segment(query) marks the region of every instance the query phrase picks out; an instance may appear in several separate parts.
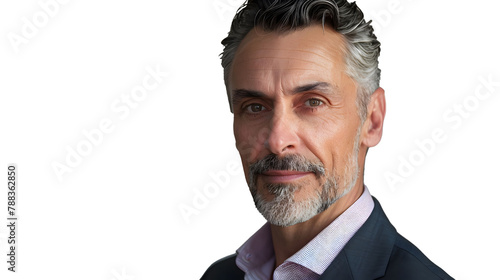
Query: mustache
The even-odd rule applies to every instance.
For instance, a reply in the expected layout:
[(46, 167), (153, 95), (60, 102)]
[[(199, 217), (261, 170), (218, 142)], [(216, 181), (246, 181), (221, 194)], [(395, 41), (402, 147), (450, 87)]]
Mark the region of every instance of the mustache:
[(263, 173), (272, 170), (282, 170), (304, 172), (312, 172), (318, 177), (325, 175), (325, 168), (321, 162), (312, 162), (302, 155), (294, 154), (287, 155), (280, 157), (274, 154), (270, 154), (250, 165), (250, 173), (252, 177)]

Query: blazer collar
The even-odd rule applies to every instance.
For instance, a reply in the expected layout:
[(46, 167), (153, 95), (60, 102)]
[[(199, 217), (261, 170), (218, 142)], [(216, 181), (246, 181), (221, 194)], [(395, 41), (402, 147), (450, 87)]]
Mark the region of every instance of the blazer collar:
[(374, 208), (371, 214), (365, 223), (351, 239), (322, 275), (319, 280), (328, 279), (375, 279), (384, 276), (397, 235), (395, 228), (391, 224), (383, 211), (379, 202), (374, 198)]

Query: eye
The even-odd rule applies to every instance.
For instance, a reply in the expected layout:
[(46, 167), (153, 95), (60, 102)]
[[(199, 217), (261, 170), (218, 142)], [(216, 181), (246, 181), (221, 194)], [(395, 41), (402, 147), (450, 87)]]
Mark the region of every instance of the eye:
[(260, 112), (264, 110), (264, 106), (260, 104), (254, 103), (255, 104), (251, 104), (246, 107), (246, 110), (251, 113), (256, 113)]
[(323, 104), (323, 101), (319, 100), (320, 99), (316, 99), (312, 98), (314, 99), (309, 99), (305, 102), (307, 106), (312, 107), (317, 107)]

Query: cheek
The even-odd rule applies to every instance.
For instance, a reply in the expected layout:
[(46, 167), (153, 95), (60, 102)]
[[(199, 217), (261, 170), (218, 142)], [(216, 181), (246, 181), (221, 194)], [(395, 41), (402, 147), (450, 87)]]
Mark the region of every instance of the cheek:
[(263, 150), (265, 142), (269, 134), (268, 129), (255, 126), (242, 125), (235, 122), (234, 128), (234, 132), (236, 143), (236, 147), (244, 164), (248, 164), (252, 163), (256, 161)]
[(303, 129), (303, 138), (308, 140), (303, 142), (307, 144), (309, 150), (321, 161), (325, 168), (327, 176), (334, 175), (333, 171), (335, 170), (335, 175), (342, 171), (347, 161), (348, 156), (352, 153), (353, 141), (356, 134), (355, 130), (350, 123), (340, 122), (336, 120), (325, 121), (321, 128)]
[(339, 176), (343, 176), (345, 170), (349, 165), (349, 160), (353, 152), (355, 134), (351, 135), (344, 134), (344, 136), (338, 139), (337, 144), (331, 147), (333, 164), (332, 165), (332, 171), (334, 171), (335, 175)]
[(240, 128), (234, 131), (235, 133), (236, 147), (240, 155), (241, 160), (245, 176), (247, 183), (249, 183), (249, 175), (250, 165), (257, 160), (261, 150), (259, 147), (259, 143), (258, 139), (254, 134), (240, 126)]

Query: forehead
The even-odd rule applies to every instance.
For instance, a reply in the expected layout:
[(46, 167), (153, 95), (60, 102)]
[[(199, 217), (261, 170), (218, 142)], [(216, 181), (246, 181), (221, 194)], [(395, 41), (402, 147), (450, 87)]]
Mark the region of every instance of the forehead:
[(324, 28), (320, 25), (313, 25), (302, 29), (285, 33), (269, 32), (256, 28), (252, 29), (242, 41), (239, 46), (234, 57), (229, 78), (230, 87), (240, 87), (244, 88), (270, 86), (277, 83), (285, 84), (291, 87), (310, 82), (330, 82), (337, 87), (345, 75), (345, 64), (344, 60), (345, 44), (342, 35), (328, 27)]

